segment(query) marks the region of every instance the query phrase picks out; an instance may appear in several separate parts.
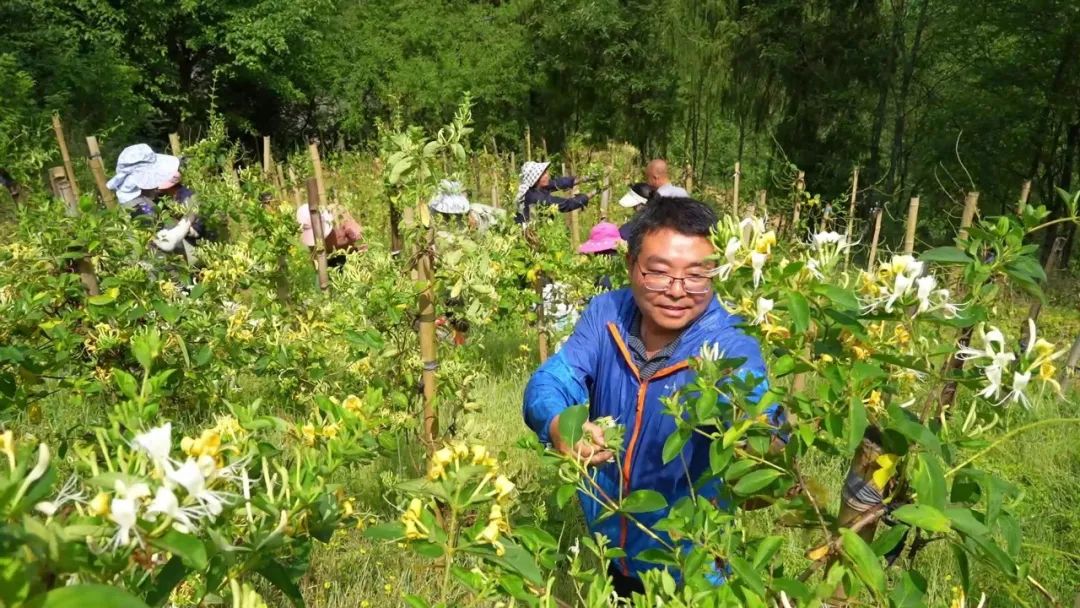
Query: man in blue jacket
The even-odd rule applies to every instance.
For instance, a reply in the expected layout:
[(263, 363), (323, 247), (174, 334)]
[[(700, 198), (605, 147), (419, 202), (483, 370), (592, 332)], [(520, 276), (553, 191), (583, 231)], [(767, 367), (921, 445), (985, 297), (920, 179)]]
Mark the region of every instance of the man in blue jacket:
[[(636, 219), (627, 257), (631, 287), (597, 296), (592, 300), (563, 348), (534, 373), (524, 393), (524, 419), (543, 441), (568, 454), (575, 454), (597, 468), (596, 480), (607, 496), (625, 496), (637, 489), (652, 489), (665, 495), (669, 506), (689, 494), (694, 483), (708, 470), (708, 438), (695, 434), (678, 457), (665, 465), (661, 456), (664, 442), (675, 429), (674, 419), (665, 413), (660, 398), (671, 395), (694, 379), (688, 362), (705, 348), (746, 360), (736, 374), (765, 379), (765, 368), (758, 342), (736, 327), (742, 321), (722, 308), (711, 287), (714, 249), (709, 238), (717, 219), (711, 208), (690, 198), (663, 198), (653, 201)], [(628, 553), (608, 570), (621, 597), (643, 589), (638, 573), (655, 566), (635, 558), (640, 552), (659, 545), (624, 517), (616, 516), (597, 521), (602, 512), (600, 504), (582, 494), (582, 506), (591, 532), (601, 533)], [(591, 421), (584, 424), (585, 438), (575, 446), (565, 445), (558, 432), (559, 414), (568, 407), (588, 402), (591, 419), (610, 415), (627, 430), (621, 469), (612, 462), (613, 454), (604, 446), (603, 431)], [(668, 513), (667, 509), (636, 515), (637, 521), (650, 529)], [(707, 484), (698, 494), (714, 499), (719, 489), (717, 484)], [(764, 380), (757, 387), (755, 397), (765, 390)]]

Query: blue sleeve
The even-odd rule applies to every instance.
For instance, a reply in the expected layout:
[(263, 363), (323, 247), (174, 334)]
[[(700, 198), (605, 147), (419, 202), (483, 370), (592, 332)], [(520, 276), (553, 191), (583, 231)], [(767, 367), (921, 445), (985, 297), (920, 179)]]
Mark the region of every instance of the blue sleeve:
[(534, 204), (543, 204), (557, 206), (559, 211), (564, 213), (584, 207), (588, 202), (588, 196), (584, 194), (579, 194), (568, 198), (558, 197), (543, 189), (532, 189), (526, 193), (526, 202), (531, 205)]
[(573, 332), (561, 349), (538, 369), (529, 380), (524, 393), (523, 414), (526, 423), (544, 443), (550, 443), (549, 428), (552, 420), (566, 408), (588, 402), (588, 389), (595, 378), (604, 323), (601, 313), (600, 298), (595, 298), (578, 321)]
[(575, 184), (576, 178), (575, 176), (561, 176), (559, 177), (554, 177), (550, 179), (549, 184), (546, 188), (547, 191), (565, 190), (573, 188)]

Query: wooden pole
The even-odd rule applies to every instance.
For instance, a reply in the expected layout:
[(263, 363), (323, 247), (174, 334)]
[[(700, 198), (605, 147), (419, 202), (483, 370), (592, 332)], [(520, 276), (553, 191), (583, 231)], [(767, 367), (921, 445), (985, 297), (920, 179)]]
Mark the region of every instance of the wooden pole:
[(50, 181), (54, 194), (65, 202), (66, 206), (66, 214), (70, 217), (74, 217), (79, 215), (78, 200), (67, 178), (66, 171), (63, 166), (51, 167), (50, 174)]
[(1032, 183), (1030, 179), (1028, 179), (1023, 181), (1018, 207), (1018, 215), (1022, 216), (1028, 202)]
[(499, 160), (497, 155), (495, 158), (495, 165), (491, 172), (491, 205), (495, 208), (500, 208), (499, 191), (499, 168), (498, 164)]
[[(79, 257), (73, 258), (71, 269), (78, 274), (88, 296), (95, 296), (100, 294), (99, 283), (91, 260), (86, 256), (83, 247), (78, 245), (68, 246), (68, 251), (82, 253)], [(50, 169), (50, 180), (56, 193), (66, 202), (68, 216), (79, 216), (78, 199), (67, 179), (64, 167), (58, 166)]]
[(326, 192), (322, 166), (319, 150), (319, 142), (318, 138), (313, 138), (309, 145), (309, 150), (313, 165), (315, 180), (316, 180), (320, 201), (325, 201)]
[[(572, 247), (575, 251), (581, 242), (579, 210), (575, 209), (570, 212), (571, 242)], [(561, 172), (563, 176), (568, 176), (566, 163), (561, 163)], [(571, 195), (576, 195), (578, 190), (576, 184), (571, 191)], [(571, 168), (571, 173), (573, 172)]]
[(63, 167), (66, 173), (68, 184), (76, 198), (80, 195), (70, 155), (68, 149), (62, 123), (58, 113), (52, 114), (52, 124), (61, 154), (63, 162)]
[(262, 140), (263, 144), (263, 172), (268, 178), (272, 177), (272, 168), (273, 163), (272, 159), (271, 140), (270, 136), (263, 136)]
[[(1058, 236), (1054, 241), (1050, 252), (1044, 265), (1044, 273), (1047, 277), (1047, 283), (1049, 283), (1049, 278), (1056, 268), (1058, 264), (1065, 247), (1067, 240), (1066, 236)], [(1037, 320), (1041, 312), (1042, 302), (1036, 299), (1030, 306), (1027, 318), (1033, 321)], [(1029, 324), (1025, 321), (1021, 328), (1021, 344), (1026, 346), (1030, 338), (1029, 333)]]
[(181, 156), (182, 150), (181, 142), (178, 133), (169, 133), (169, 138), (171, 150), (173, 155), (178, 157)]
[(916, 228), (919, 206), (919, 196), (913, 196), (910, 201), (907, 218), (904, 245), (904, 253), (910, 256), (913, 252)]
[(329, 285), (329, 279), (327, 271), (327, 264), (324, 227), (322, 223), (320, 204), (321, 199), (316, 178), (309, 178), (306, 183), (310, 220), (315, 243), (312, 251), (315, 258), (319, 288), (325, 291)]
[(549, 158), (546, 141), (547, 138), (541, 137), (542, 151), (543, 157), (542, 155), (542, 160), (546, 160)]
[(798, 171), (793, 198), (793, 210), (790, 233), (798, 237), (798, 233), (800, 220), (802, 195), (805, 189), (805, 175), (804, 171)]
[(877, 207), (875, 215), (875, 222), (868, 262), (867, 267), (867, 272), (872, 274), (874, 272), (881, 227), (883, 211), (883, 207)]
[(101, 154), (97, 140), (95, 136), (88, 136), (86, 139), (89, 152), (89, 165), (98, 190), (102, 200), (106, 206), (111, 209), (116, 207), (117, 201), (115, 195), (107, 186), (107, 181), (103, 165)]
[(979, 192), (968, 192), (965, 198), (965, 205), (958, 234), (958, 241), (965, 241), (968, 235), (968, 230), (972, 223), (977, 210), (977, 206), (979, 197)]
[[(852, 240), (853, 231), (859, 179), (859, 168), (857, 165), (853, 168), (852, 185), (845, 234), (845, 241), (850, 245)], [(850, 246), (845, 250), (845, 271), (849, 267), (851, 251)]]
[(758, 209), (756, 210), (758, 215), (763, 218), (767, 216), (767, 190), (762, 189), (758, 191)]
[(688, 163), (687, 163), (684, 170), (685, 174), (685, 189), (689, 195), (693, 193), (694, 178), (693, 167)]
[(303, 204), (303, 194), (299, 185), (295, 170), (290, 166), (288, 170), (290, 189), (292, 200), (295, 206), (298, 207)]
[(1077, 373), (1077, 366), (1080, 365), (1080, 335), (1078, 335), (1071, 348), (1067, 358), (1063, 373), (1067, 376)]
[(609, 211), (611, 192), (611, 183), (610, 166), (605, 174), (603, 189), (601, 194), (600, 211), (600, 221), (607, 221), (609, 215)]
[[(436, 397), (436, 372), (438, 363), (435, 324), (436, 317), (433, 264), (433, 251), (435, 230), (434, 221), (427, 221), (428, 225), (424, 247), (417, 260), (417, 279), (424, 285), (418, 297), (420, 355), (422, 364), (423, 422), (423, 438), (431, 452), (435, 450), (435, 439), (440, 433), (440, 429), (435, 401)], [(423, 223), (426, 211), (424, 200), (417, 200), (417, 215)]]
[(532, 152), (532, 148), (531, 133), (530, 128), (526, 125), (525, 138), (525, 153), (527, 161), (533, 161)]
[(275, 186), (279, 192), (279, 197), (284, 198), (285, 180), (283, 170), (281, 164), (275, 164)]
[(733, 216), (737, 218), (739, 217), (739, 196), (741, 172), (741, 163), (736, 161), (734, 171), (734, 178), (732, 202)]

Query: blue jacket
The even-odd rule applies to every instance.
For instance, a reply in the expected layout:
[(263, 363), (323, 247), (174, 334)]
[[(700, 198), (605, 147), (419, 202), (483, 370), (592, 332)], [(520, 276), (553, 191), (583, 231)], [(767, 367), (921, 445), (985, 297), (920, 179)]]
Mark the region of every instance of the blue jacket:
[[(589, 402), (591, 419), (609, 415), (627, 428), (620, 470), (614, 462), (597, 467), (596, 482), (609, 497), (625, 496), (637, 489), (654, 489), (665, 496), (670, 506), (689, 494), (693, 485), (709, 468), (709, 439), (695, 433), (679, 457), (664, 465), (661, 457), (664, 442), (676, 428), (674, 418), (664, 413), (661, 397), (669, 396), (694, 378), (687, 360), (698, 355), (702, 345), (718, 343), (721, 351), (729, 358), (746, 358), (737, 372), (765, 379), (766, 375), (759, 344), (736, 326), (743, 321), (727, 312), (715, 298), (703, 314), (685, 330), (668, 366), (641, 382), (625, 343), (638, 309), (629, 288), (597, 295), (586, 309), (565, 345), (533, 374), (524, 392), (524, 419), (545, 443), (549, 442), (549, 423), (566, 407)], [(659, 545), (626, 519), (617, 515), (597, 522), (602, 510), (598, 502), (582, 494), (581, 503), (591, 532), (600, 533), (625, 550), (629, 558), (618, 561), (624, 574), (633, 575), (656, 566), (635, 559), (636, 554)], [(668, 513), (667, 508), (655, 512), (638, 514), (635, 518), (650, 529)], [(716, 499), (720, 484), (712, 483), (698, 490), (700, 496)], [(756, 398), (767, 389), (764, 380), (756, 387)], [(672, 544), (668, 536), (656, 530), (657, 535)]]

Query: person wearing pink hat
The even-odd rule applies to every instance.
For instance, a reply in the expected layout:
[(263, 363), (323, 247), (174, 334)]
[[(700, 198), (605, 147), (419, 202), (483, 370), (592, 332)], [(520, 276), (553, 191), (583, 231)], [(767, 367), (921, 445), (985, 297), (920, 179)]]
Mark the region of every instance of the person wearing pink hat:
[[(608, 258), (615, 258), (620, 244), (626, 242), (621, 238), (619, 226), (610, 222), (600, 222), (590, 230), (589, 239), (577, 248), (580, 253)], [(606, 268), (596, 280), (595, 286), (605, 291), (613, 290), (612, 278), (610, 272), (611, 268)]]

